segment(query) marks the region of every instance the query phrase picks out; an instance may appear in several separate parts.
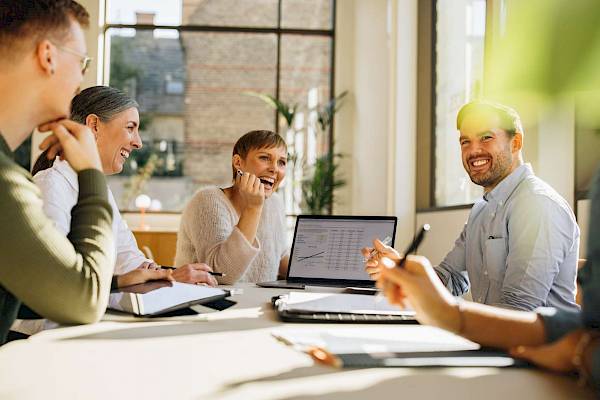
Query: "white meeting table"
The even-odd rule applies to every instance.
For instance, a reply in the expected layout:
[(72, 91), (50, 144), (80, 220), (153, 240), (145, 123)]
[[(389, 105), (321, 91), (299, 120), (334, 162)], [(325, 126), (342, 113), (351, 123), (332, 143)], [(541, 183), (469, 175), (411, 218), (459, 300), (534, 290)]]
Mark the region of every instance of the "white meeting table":
[(253, 285), (238, 285), (244, 292), (231, 298), (238, 304), (224, 311), (193, 316), (156, 320), (137, 320), (108, 313), (102, 322), (92, 325), (61, 328), (43, 332), (28, 339), (12, 342), (0, 348), (0, 399), (262, 399), (337, 399), (341, 400), (360, 399), (487, 399), (593, 399), (593, 392), (577, 387), (575, 379), (534, 369), (503, 368), (407, 368), (339, 369), (315, 364), (310, 357), (276, 340), (271, 334), (274, 328), (314, 329), (359, 326), (343, 324), (298, 324), (280, 323), (270, 305), (270, 298), (287, 290), (257, 288)]

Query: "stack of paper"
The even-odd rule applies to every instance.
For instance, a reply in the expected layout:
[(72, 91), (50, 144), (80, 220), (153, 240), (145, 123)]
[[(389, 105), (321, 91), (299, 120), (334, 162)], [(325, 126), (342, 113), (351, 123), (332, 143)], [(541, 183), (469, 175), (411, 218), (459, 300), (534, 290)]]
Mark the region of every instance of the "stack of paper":
[(478, 344), (443, 330), (427, 326), (408, 326), (384, 326), (357, 328), (352, 328), (300, 329), (278, 329), (272, 332), (273, 336), (286, 343), (294, 346), (301, 350), (311, 347), (318, 347), (323, 348), (334, 354), (388, 354), (410, 352), (430, 352), (476, 350), (480, 348)]

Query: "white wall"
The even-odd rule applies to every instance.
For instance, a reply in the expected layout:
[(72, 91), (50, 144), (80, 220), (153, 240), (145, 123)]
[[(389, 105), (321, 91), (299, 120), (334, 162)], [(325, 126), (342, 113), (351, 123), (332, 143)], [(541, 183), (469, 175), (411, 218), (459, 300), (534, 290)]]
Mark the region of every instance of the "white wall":
[(432, 211), (417, 213), (416, 218), (417, 227), (427, 223), (431, 225), (431, 229), (421, 246), (418, 253), (428, 258), (434, 266), (440, 263), (447, 253), (452, 248), (455, 241), (458, 237), (467, 221), (470, 209), (458, 209), (454, 210)]
[(88, 55), (94, 59), (94, 61), (84, 77), (82, 85), (82, 89), (99, 84), (101, 81), (101, 68), (103, 64), (102, 48), (101, 44), (102, 36), (102, 32), (101, 28), (104, 22), (104, 0), (78, 0), (78, 2), (86, 8), (90, 15), (90, 26), (85, 32)]
[(334, 211), (339, 214), (384, 214), (387, 210), (387, 151), (389, 144), (389, 114), (390, 110), (389, 93), (389, 78), (390, 58), (386, 25), (388, 9), (387, 0), (351, 1), (338, 1), (336, 47), (336, 91), (350, 90), (350, 99), (336, 118), (336, 139), (338, 150), (346, 156), (341, 171), (350, 184), (338, 193), (341, 203)]
[(338, 0), (336, 46), (336, 91), (350, 90), (350, 99), (336, 118), (336, 136), (337, 150), (346, 156), (342, 162), (342, 171), (349, 184), (337, 192), (338, 204), (334, 207), (335, 214), (350, 214), (395, 215), (399, 216), (398, 241), (409, 241), (414, 230), (415, 200), (416, 105), (417, 0)]
[(336, 94), (348, 89), (350, 93), (343, 106), (335, 116), (334, 130), (335, 152), (343, 153), (343, 157), (340, 162), (340, 174), (347, 181), (346, 185), (335, 192), (334, 214), (352, 214), (353, 210), (354, 172), (354, 146), (356, 102), (356, 97), (354, 80), (355, 70), (354, 66), (356, 13), (355, 6), (356, 0), (345, 0), (337, 3), (336, 16), (336, 43), (335, 66), (335, 82)]
[(393, 11), (392, 29), (393, 39), (392, 46), (394, 57), (394, 81), (392, 129), (391, 133), (392, 141), (391, 152), (387, 154), (391, 159), (391, 167), (392, 173), (388, 180), (388, 184), (392, 193), (388, 197), (388, 211), (398, 217), (397, 243), (404, 247), (412, 239), (415, 229), (416, 199), (416, 165), (417, 105), (417, 82), (418, 0), (400, 0), (391, 2)]
[[(545, 106), (540, 112), (539, 119), (537, 141), (537, 163), (538, 167), (535, 172), (542, 179), (552, 186), (570, 205), (574, 210), (575, 174), (575, 111), (573, 101), (563, 100)], [(527, 136), (525, 136), (525, 145), (527, 142)]]

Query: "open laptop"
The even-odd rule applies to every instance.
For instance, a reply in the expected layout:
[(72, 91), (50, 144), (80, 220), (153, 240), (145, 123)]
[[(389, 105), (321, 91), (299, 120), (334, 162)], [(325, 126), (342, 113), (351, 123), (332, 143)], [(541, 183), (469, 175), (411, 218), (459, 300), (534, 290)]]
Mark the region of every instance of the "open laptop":
[(375, 238), (382, 240), (386, 237), (391, 237), (393, 247), (397, 223), (397, 217), (379, 216), (327, 216), (301, 215), (297, 218), (286, 280), (256, 283), (258, 286), (265, 287), (304, 289), (306, 285), (341, 287), (373, 287), (374, 283), (364, 269), (364, 258), (360, 251), (362, 247), (372, 247), (372, 243)]

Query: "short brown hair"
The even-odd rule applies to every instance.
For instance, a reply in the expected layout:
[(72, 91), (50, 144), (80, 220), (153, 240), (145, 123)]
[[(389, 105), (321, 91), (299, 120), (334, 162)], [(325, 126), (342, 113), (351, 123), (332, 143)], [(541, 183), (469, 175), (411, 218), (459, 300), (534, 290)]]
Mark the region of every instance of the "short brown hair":
[(524, 134), (520, 117), (515, 110), (507, 106), (497, 103), (485, 100), (476, 100), (463, 105), (459, 111), (457, 117), (457, 129), (460, 130), (463, 122), (467, 115), (474, 114), (492, 114), (498, 116), (500, 120), (500, 124), (499, 128), (503, 129), (512, 138), (517, 132)]
[(71, 0), (1, 0), (0, 5), (0, 57), (5, 59), (22, 51), (29, 45), (36, 45), (38, 41), (49, 35), (59, 36), (59, 40), (68, 30), (73, 19), (85, 28), (89, 26), (89, 15), (85, 8), (75, 1)]
[[(243, 159), (245, 159), (250, 150), (268, 148), (281, 147), (287, 150), (287, 145), (283, 138), (277, 133), (267, 130), (255, 130), (247, 133), (238, 139), (234, 146), (232, 156), (238, 155)], [(235, 179), (236, 172), (235, 168), (233, 168), (233, 176)]]

